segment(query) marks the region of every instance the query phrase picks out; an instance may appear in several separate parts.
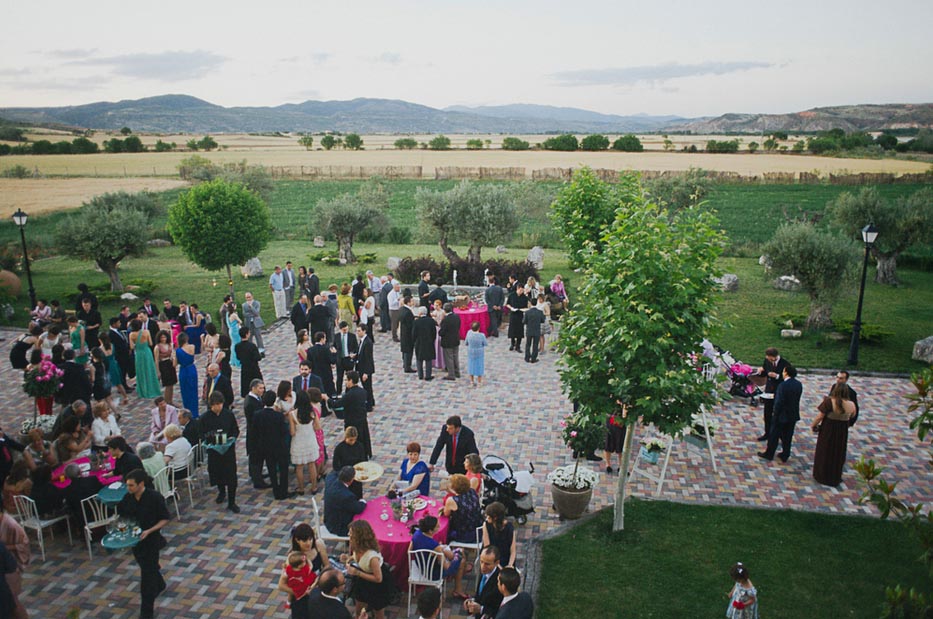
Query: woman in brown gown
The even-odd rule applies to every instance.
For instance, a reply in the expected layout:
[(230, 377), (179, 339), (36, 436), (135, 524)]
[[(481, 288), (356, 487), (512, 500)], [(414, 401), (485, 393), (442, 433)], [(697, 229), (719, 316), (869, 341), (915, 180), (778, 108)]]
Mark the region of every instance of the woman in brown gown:
[(812, 425), (812, 429), (819, 433), (815, 452), (813, 474), (814, 479), (823, 485), (834, 486), (840, 485), (846, 458), (849, 419), (855, 414), (856, 406), (849, 398), (849, 390), (845, 384), (837, 383), (832, 389), (829, 396), (824, 398), (818, 408), (819, 413)]

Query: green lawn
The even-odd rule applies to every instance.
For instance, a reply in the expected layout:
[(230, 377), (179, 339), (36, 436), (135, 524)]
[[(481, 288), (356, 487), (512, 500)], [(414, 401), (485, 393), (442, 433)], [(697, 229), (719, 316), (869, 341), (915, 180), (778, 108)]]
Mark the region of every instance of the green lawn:
[(608, 508), (587, 523), (543, 544), (543, 571), (538, 592), (538, 619), (563, 619), (567, 617), (666, 618), (724, 616), (732, 582), (727, 571), (737, 560), (746, 564), (759, 594), (761, 616), (773, 619), (879, 617), (885, 587), (902, 583), (930, 593), (931, 587), (923, 565), (917, 561), (920, 551), (916, 542), (901, 525), (872, 518), (632, 500), (626, 506), (626, 531), (616, 534), (611, 532), (612, 512)]

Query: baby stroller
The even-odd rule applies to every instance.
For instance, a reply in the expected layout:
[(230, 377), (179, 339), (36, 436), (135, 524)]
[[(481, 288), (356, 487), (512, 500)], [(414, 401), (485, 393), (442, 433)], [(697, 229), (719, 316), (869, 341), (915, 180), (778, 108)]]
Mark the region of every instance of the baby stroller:
[(763, 393), (759, 388), (765, 380), (757, 376), (757, 370), (749, 365), (736, 361), (732, 355), (718, 346), (714, 346), (715, 353), (710, 355), (708, 351), (703, 352), (712, 359), (718, 371), (725, 374), (731, 382), (728, 391), (732, 396), (750, 399), (749, 403), (752, 407), (758, 404), (757, 398)]
[(509, 464), (502, 458), (492, 455), (486, 455), (482, 461), (484, 472), (484, 494), (482, 503), (484, 508), (493, 502), (498, 501), (504, 505), (508, 515), (514, 517), (518, 524), (525, 524), (527, 520), (527, 514), (534, 511), (531, 494), (534, 469), (533, 465), (529, 463), (530, 470), (514, 472)]

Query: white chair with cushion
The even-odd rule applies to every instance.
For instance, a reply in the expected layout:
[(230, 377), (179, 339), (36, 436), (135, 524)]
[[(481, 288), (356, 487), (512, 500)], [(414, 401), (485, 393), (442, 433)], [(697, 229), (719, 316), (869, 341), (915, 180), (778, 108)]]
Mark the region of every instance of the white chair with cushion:
[(54, 532), (51, 527), (58, 522), (65, 521), (69, 539), (69, 544), (73, 544), (70, 528), (70, 520), (68, 515), (63, 515), (45, 519), (40, 518), (35, 501), (28, 497), (23, 495), (15, 495), (14, 500), (20, 523), (26, 529), (33, 529), (37, 532), (37, 537), (43, 561), (45, 560), (45, 556), (43, 530), (49, 528), (50, 537), (54, 539)]
[(178, 502), (178, 495), (174, 480), (174, 469), (170, 466), (166, 466), (153, 477), (153, 486), (157, 491), (162, 488), (162, 494), (166, 500), (171, 499), (174, 503), (177, 517), (180, 521), (180, 514)]
[(196, 448), (192, 448), (188, 453), (187, 460), (186, 477), (176, 481), (184, 484), (187, 488), (189, 496), (189, 501), (192, 507), (194, 507), (192, 487), (196, 488), (200, 491), (202, 487), (200, 478), (198, 476), (197, 455)]
[(473, 572), (476, 578), (479, 579), (479, 555), (482, 550), (483, 530), (484, 526), (481, 525), (475, 529), (476, 539), (475, 543), (459, 542), (450, 542), (449, 545), (452, 548), (460, 548), (466, 550), (473, 550), (476, 554), (474, 560), (474, 568)]
[(81, 500), (81, 511), (85, 523), (84, 530), (89, 556), (92, 560), (92, 544), (93, 530), (107, 525), (114, 521), (117, 517), (117, 513), (110, 513), (108, 506), (101, 502), (97, 496), (94, 495)]
[(422, 550), (408, 550), (409, 564), (408, 608), (406, 616), (411, 616), (411, 606), (415, 588), (419, 586), (431, 586), (439, 589), (442, 601), (444, 597), (444, 578), (443, 573), (444, 557), (442, 553), (436, 550), (422, 549)]
[(313, 514), (313, 519), (312, 526), (316, 529), (317, 535), (325, 544), (329, 541), (334, 542), (342, 542), (349, 543), (349, 536), (340, 536), (330, 532), (326, 527), (321, 519), (317, 503), (314, 497), (311, 497), (311, 501)]

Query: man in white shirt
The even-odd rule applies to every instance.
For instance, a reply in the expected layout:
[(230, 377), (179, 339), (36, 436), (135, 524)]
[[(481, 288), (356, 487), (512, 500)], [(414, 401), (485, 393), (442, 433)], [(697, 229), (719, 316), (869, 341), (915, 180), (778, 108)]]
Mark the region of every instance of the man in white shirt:
[(281, 267), (276, 264), (274, 271), (269, 280), (269, 287), (272, 292), (276, 318), (278, 319), (289, 316), (286, 306), (286, 296), (284, 286), (284, 278)]
[(392, 289), (388, 294), (387, 300), (393, 342), (400, 342), (398, 332), (399, 322), (400, 306), (402, 296), (400, 282), (395, 281)]

